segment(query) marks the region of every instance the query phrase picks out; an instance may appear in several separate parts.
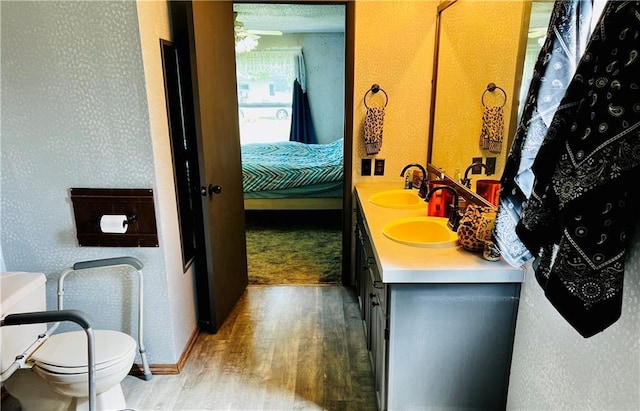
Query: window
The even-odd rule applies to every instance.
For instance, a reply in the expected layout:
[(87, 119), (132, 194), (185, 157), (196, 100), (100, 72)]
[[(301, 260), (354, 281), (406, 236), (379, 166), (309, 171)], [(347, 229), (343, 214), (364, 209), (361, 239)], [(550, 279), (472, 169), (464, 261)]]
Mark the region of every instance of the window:
[(292, 107), (292, 86), (296, 76), (295, 58), (300, 49), (268, 49), (236, 54), (240, 132), (241, 144), (273, 142), (289, 140)]
[(522, 111), (524, 110), (525, 102), (533, 74), (533, 70), (540, 51), (544, 43), (554, 3), (539, 1), (534, 1), (532, 5), (528, 35), (526, 47), (526, 51), (524, 63), (523, 78), (521, 83), (519, 107), (519, 119), (522, 115)]

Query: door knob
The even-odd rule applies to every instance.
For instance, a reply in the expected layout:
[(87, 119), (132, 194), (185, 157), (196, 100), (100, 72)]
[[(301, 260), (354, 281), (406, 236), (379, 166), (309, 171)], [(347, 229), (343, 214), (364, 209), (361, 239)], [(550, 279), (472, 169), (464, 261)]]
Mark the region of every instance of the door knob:
[(208, 188), (208, 192), (209, 196), (212, 196), (214, 194), (220, 194), (222, 190), (222, 186), (218, 185), (209, 184)]
[(211, 196), (214, 194), (220, 194), (222, 190), (222, 187), (218, 185), (209, 184), (209, 187), (201, 186), (200, 191), (201, 196), (206, 197), (207, 195)]

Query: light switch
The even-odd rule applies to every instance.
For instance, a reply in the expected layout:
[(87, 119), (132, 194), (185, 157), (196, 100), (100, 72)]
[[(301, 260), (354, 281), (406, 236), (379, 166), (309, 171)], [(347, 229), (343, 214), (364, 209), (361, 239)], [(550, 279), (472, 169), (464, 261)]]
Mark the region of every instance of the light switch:
[(364, 176), (370, 176), (371, 174), (372, 169), (371, 160), (370, 158), (364, 158), (362, 159), (361, 160), (361, 175)]
[(385, 160), (383, 159), (375, 159), (375, 164), (374, 175), (376, 175), (380, 176), (384, 175)]
[(495, 174), (496, 164), (496, 157), (487, 157), (486, 161), (486, 165), (487, 169), (486, 174), (489, 175)]
[[(481, 174), (482, 170), (482, 167), (478, 166), (474, 166), (471, 170), (471, 174)], [(481, 157), (475, 157), (473, 158), (472, 159), (472, 164), (482, 164), (483, 162), (483, 158)]]

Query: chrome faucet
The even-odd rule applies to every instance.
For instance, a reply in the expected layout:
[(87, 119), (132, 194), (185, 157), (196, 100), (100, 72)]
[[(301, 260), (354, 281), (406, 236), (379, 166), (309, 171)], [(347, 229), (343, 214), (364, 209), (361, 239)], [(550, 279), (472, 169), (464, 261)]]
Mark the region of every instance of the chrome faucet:
[(416, 163), (412, 163), (405, 166), (400, 173), (400, 177), (404, 177), (407, 170), (412, 167), (417, 167), (422, 171), (423, 175), (418, 194), (420, 198), (425, 198), (428, 192), (427, 178), (427, 174), (426, 169), (421, 165)]
[(485, 172), (485, 175), (489, 175), (489, 170), (487, 166), (483, 163), (474, 163), (469, 166), (465, 170), (463, 179), (461, 179), (461, 184), (467, 187), (467, 188), (471, 188), (471, 179), (467, 177), (469, 172), (472, 168), (477, 167), (484, 168)]
[(458, 194), (455, 189), (449, 186), (438, 186), (429, 191), (425, 198), (425, 201), (429, 201), (433, 194), (437, 191), (442, 190), (447, 190), (452, 192), (454, 199), (452, 206), (451, 211), (448, 218), (447, 226), (453, 231), (457, 231), (460, 223), (461, 217), (459, 210), (459, 198)]

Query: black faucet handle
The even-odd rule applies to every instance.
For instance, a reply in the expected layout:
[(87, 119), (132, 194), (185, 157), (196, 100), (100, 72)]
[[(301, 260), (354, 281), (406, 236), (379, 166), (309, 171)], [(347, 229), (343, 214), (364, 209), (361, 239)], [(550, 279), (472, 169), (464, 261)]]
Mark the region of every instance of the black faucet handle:
[(423, 178), (420, 185), (419, 192), (418, 194), (420, 198), (426, 199), (428, 192), (428, 185), (425, 178)]
[(451, 210), (447, 223), (447, 225), (452, 231), (456, 232), (459, 227), (462, 216), (459, 211), (459, 207), (452, 207)]

